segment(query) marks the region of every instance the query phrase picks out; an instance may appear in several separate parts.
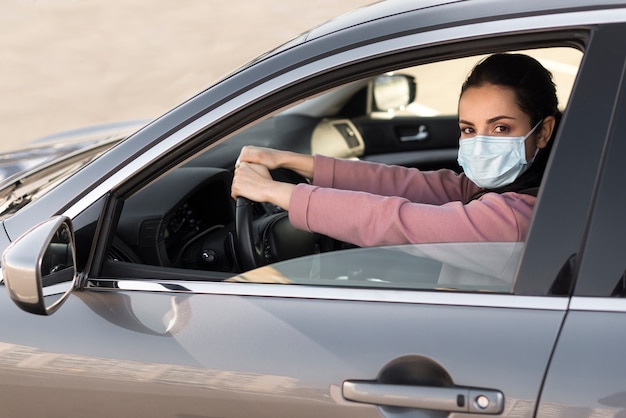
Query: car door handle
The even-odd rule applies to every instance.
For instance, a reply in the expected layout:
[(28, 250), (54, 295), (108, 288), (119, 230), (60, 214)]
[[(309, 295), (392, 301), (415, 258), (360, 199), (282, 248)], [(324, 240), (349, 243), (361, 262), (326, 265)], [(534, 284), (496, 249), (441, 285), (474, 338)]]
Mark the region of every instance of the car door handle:
[(426, 126), (424, 125), (420, 125), (417, 132), (413, 134), (400, 135), (400, 141), (402, 142), (423, 141), (429, 138), (429, 133)]
[(499, 391), (495, 390), (464, 387), (439, 387), (381, 384), (372, 382), (354, 381), (344, 381), (343, 386), (343, 395), (345, 399), (357, 402), (389, 406), (456, 412), (462, 412), (486, 414), (498, 414), (503, 411), (504, 403), (504, 395)]

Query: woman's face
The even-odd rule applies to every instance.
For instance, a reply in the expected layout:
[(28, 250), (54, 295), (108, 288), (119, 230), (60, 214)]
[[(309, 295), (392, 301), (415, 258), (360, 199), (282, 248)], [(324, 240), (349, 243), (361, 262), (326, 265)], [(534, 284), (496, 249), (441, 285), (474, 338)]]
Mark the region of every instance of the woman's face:
[[(477, 87), (471, 87), (465, 90), (459, 99), (459, 123), (461, 140), (480, 135), (512, 137), (526, 136), (533, 127), (530, 118), (517, 104), (514, 91), (510, 88), (491, 84), (487, 84)], [(532, 134), (525, 143), (527, 161), (533, 157), (537, 148), (543, 148), (548, 141), (542, 142), (537, 141), (538, 135)], [(543, 130), (538, 128), (537, 133)]]

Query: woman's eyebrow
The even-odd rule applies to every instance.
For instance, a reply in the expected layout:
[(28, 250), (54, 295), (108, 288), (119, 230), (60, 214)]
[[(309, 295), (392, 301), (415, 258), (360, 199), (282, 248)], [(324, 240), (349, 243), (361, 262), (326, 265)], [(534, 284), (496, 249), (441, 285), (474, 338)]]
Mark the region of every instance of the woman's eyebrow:
[[(497, 116), (496, 116), (486, 120), (486, 123), (489, 124), (505, 119), (508, 120), (516, 120), (517, 118), (510, 116), (503, 115), (499, 115)], [(464, 119), (459, 119), (458, 123), (460, 124), (464, 124), (472, 126), (476, 125), (475, 124), (469, 121), (463, 120)]]
[(500, 116), (496, 116), (487, 120), (487, 123), (490, 124), (498, 121), (504, 119), (513, 120), (517, 119), (515, 117), (503, 115), (498, 115)]

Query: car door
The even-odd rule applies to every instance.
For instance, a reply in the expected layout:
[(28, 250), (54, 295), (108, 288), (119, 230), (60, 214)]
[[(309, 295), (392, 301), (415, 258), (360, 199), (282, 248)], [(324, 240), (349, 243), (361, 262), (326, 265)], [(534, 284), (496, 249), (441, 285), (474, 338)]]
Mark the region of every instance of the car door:
[[(373, 416), (445, 416), (451, 412), (476, 415), (532, 416), (544, 372), (567, 305), (567, 298), (537, 298), (483, 292), (502, 288), (483, 283), (480, 291), (452, 292), (422, 284), (422, 291), (412, 282), (403, 289), (400, 283), (385, 287), (393, 277), (407, 277), (407, 269), (414, 272), (417, 265), (404, 261), (400, 270), (377, 281), (367, 279), (358, 285), (337, 279), (341, 285), (285, 284), (260, 284), (232, 282), (130, 280), (94, 278), (83, 291), (73, 293), (58, 312), (49, 317), (20, 315), (20, 331), (4, 323), (1, 331), (12, 344), (4, 344), (0, 398), (10, 416), (31, 416), (57, 410), (60, 416), (121, 416), (132, 410), (134, 415), (171, 416)], [(367, 277), (374, 276), (358, 256), (338, 253), (331, 265), (340, 271), (362, 267)], [(379, 270), (384, 259), (389, 267), (399, 265), (389, 254), (377, 259), (371, 249), (361, 256)], [(416, 259), (423, 275), (432, 267), (426, 259)], [(459, 289), (459, 285), (439, 283), (442, 287)], [(35, 398), (38, 402), (18, 402), (14, 400)], [(487, 281), (487, 273), (473, 273)], [(307, 266), (307, 258), (294, 263)], [(2, 309), (12, 306), (4, 299)], [(404, 250), (402, 257), (415, 257)], [(487, 252), (481, 246), (475, 254)], [(514, 272), (515, 261), (507, 269)], [(453, 274), (457, 281), (465, 276)], [(449, 246), (443, 254), (453, 252)]]

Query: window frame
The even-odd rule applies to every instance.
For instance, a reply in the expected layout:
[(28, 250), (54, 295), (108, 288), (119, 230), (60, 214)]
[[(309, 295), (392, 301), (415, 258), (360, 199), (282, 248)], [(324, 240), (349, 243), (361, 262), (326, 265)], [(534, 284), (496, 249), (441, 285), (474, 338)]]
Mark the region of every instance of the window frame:
[[(315, 75), (314, 90), (339, 84), (338, 80), (347, 82), (355, 79), (356, 67), (360, 77), (431, 61), (437, 56), (437, 60), (452, 59), (458, 57), (479, 54), (538, 48), (548, 46), (568, 46), (580, 48), (588, 55), (588, 49), (584, 47), (589, 38), (594, 38), (594, 42), (589, 42), (598, 52), (606, 42), (607, 36), (595, 36), (596, 28), (564, 28), (559, 30), (549, 30), (542, 32), (523, 32), (511, 35), (497, 37), (493, 35), (482, 39), (463, 40), (436, 46), (423, 46), (415, 47), (409, 51), (392, 49), (390, 53), (383, 56), (367, 55), (367, 59), (346, 58), (343, 54), (321, 73)], [(545, 271), (554, 271), (556, 276), (563, 263), (554, 261), (539, 254), (534, 243), (529, 252), (527, 248), (520, 264), (520, 272), (517, 276), (513, 294), (543, 296), (549, 293), (552, 279), (543, 281), (533, 275), (534, 271), (530, 266), (540, 266)], [(185, 141), (187, 145), (175, 157), (178, 164), (190, 157), (192, 151), (198, 151), (199, 143), (206, 142), (210, 134), (212, 143), (218, 138), (243, 127), (251, 121), (251, 117), (268, 110), (263, 108), (264, 99), (254, 103), (249, 103), (243, 111), (233, 114), (231, 119), (194, 135), (191, 139)], [(284, 87), (277, 87), (272, 96), (274, 103), (298, 100), (311, 92), (311, 76), (298, 78), (298, 82)], [(113, 191), (108, 209), (105, 213), (110, 217), (116, 210), (116, 202), (126, 196), (129, 192), (140, 187), (139, 182), (146, 182), (146, 176), (133, 182), (129, 180)], [(581, 86), (592, 89), (596, 83), (580, 81), (582, 69), (587, 68), (587, 72), (596, 73), (598, 64), (585, 64), (586, 60), (584, 56), (569, 103), (581, 94)], [(105, 239), (99, 241), (94, 260), (101, 262), (92, 265), (91, 277), (98, 276), (106, 249)], [(531, 236), (535, 242), (550, 235), (536, 230)], [(532, 221), (531, 232), (534, 224), (546, 222), (543, 214)], [(172, 280), (184, 279), (184, 274), (174, 274)], [(109, 226), (103, 229), (111, 230), (109, 217)], [(553, 234), (556, 228), (551, 228)]]

